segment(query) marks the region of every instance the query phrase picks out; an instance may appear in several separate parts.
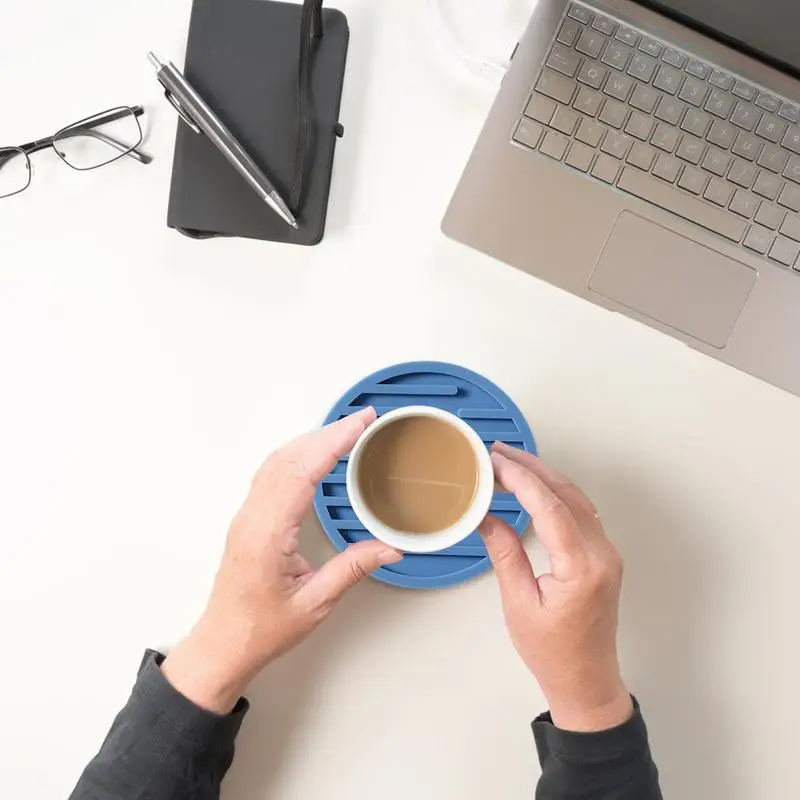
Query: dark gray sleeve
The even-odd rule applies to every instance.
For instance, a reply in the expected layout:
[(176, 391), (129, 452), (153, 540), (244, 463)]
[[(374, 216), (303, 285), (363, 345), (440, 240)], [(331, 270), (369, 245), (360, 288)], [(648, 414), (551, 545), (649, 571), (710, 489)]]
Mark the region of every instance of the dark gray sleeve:
[(247, 700), (241, 699), (230, 715), (220, 716), (199, 708), (170, 685), (159, 668), (165, 656), (148, 649), (144, 657), (130, 699), (116, 718), (99, 752), (86, 768), (71, 795), (70, 800), (187, 800), (218, 800), (221, 782), (233, 759), (234, 741), (248, 708)]
[(536, 800), (663, 800), (658, 781), (658, 772), (651, 756), (646, 728), (638, 703), (634, 700), (634, 714), (628, 722), (609, 731), (585, 734), (562, 731), (555, 727), (549, 714), (542, 715), (532, 725), (542, 768), (542, 776), (536, 792)]

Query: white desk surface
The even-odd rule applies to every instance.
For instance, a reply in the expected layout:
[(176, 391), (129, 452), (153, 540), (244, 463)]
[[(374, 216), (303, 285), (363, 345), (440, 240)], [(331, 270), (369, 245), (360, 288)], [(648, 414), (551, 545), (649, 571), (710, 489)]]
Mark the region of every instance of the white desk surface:
[[(342, 389), (376, 367), (420, 357), (460, 362), (493, 378), (517, 400), (532, 424), (545, 457), (588, 489), (627, 560), (621, 636), (625, 675), (644, 706), (667, 798), (743, 800), (799, 797), (795, 725), (800, 707), (797, 576), (800, 559), (800, 400), (699, 355), (663, 335), (592, 306), (443, 238), (438, 224), (491, 101), (491, 92), (453, 66), (426, 35), (420, 0), (339, 0), (350, 19), (352, 40), (327, 238), (312, 250), (230, 240), (195, 243), (164, 227), (176, 117), (161, 97), (144, 55), (149, 48), (178, 61), (183, 57), (189, 2), (16, 3), (0, 49), (0, 139), (12, 145), (50, 133), (67, 122), (114, 105), (145, 103), (151, 167), (130, 161), (78, 175), (44, 152), (35, 157), (35, 183), (24, 196), (0, 202), (0, 613), (2, 620), (0, 767), (4, 797), (46, 800), (66, 796), (127, 696), (144, 647), (170, 645), (185, 633), (203, 606), (228, 525), (261, 458), (287, 438), (315, 425)], [(506, 640), (493, 578), (490, 574), (454, 590), (417, 594), (374, 583), (355, 590), (319, 635), (267, 671), (249, 692), (253, 703), (223, 795), (230, 800), (340, 798), (359, 800), (531, 798), (539, 771), (528, 723), (543, 708), (543, 697)], [(317, 561), (332, 553), (315, 524), (308, 524), (306, 548)]]

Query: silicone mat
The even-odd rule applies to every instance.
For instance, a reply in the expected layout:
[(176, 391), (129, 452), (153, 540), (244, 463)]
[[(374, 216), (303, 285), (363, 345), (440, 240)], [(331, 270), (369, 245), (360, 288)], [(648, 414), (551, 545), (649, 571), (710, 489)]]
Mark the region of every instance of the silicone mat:
[[(454, 413), (471, 425), (489, 448), (496, 440), (536, 454), (536, 445), (532, 432), (518, 407), (500, 388), (477, 373), (455, 365), (438, 362), (412, 362), (389, 367), (371, 375), (352, 387), (334, 406), (324, 421), (326, 425), (372, 404), (379, 416), (400, 407), (412, 405), (430, 405)], [(477, 530), (458, 545), (430, 554), (406, 554), (400, 563), (381, 568), (372, 575), (376, 579), (398, 587), (420, 589), (452, 586), (488, 571), (492, 566)], [(323, 530), (336, 548), (341, 552), (351, 543), (372, 538), (358, 519), (350, 504), (345, 483), (347, 462), (344, 457), (316, 490), (314, 505)], [(507, 521), (521, 536), (531, 519), (513, 495), (499, 492), (494, 495), (490, 510), (492, 514)]]

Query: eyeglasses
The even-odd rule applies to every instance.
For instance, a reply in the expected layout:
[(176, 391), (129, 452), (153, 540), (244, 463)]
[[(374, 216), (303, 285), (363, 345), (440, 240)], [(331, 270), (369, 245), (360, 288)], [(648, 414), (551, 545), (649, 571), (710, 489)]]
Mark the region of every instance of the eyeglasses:
[(0, 147), (0, 199), (18, 194), (28, 188), (31, 182), (32, 171), (29, 155), (52, 147), (61, 160), (71, 168), (81, 171), (96, 169), (126, 156), (130, 156), (143, 164), (149, 164), (153, 159), (137, 149), (143, 140), (142, 130), (138, 118), (144, 114), (143, 106), (117, 107), (74, 123), (58, 131), (55, 135), (16, 147)]

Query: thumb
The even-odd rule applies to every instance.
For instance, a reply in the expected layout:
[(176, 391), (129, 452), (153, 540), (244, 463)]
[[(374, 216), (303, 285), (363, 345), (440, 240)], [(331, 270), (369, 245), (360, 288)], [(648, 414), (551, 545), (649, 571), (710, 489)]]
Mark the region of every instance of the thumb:
[(538, 587), (530, 560), (517, 533), (505, 522), (489, 515), (479, 527), (479, 532), (483, 540), (497, 576), (504, 605), (523, 597), (527, 598), (531, 592), (538, 598)]
[(389, 564), (398, 562), (404, 557), (402, 553), (377, 540), (370, 540), (351, 545), (320, 568), (303, 589), (306, 599), (311, 607), (326, 613), (352, 588), (380, 567)]

